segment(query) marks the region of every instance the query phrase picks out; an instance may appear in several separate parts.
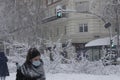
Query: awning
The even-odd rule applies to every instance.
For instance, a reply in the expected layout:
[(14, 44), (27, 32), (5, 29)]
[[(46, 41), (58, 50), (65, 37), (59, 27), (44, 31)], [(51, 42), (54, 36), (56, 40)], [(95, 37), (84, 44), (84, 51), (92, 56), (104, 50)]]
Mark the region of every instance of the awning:
[[(99, 46), (110, 45), (110, 37), (104, 37), (106, 38), (102, 38), (94, 40), (93, 40), (87, 43), (85, 46), (86, 47)], [(113, 43), (115, 45), (117, 45), (117, 36), (113, 36), (115, 37), (112, 37)], [(119, 38), (120, 39), (120, 35)], [(120, 40), (118, 41), (120, 42)]]

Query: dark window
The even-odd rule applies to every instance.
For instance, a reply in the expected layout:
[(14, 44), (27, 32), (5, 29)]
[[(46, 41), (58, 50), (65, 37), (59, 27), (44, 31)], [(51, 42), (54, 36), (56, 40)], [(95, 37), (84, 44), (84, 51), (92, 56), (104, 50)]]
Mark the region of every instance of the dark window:
[(80, 24), (80, 28), (79, 31), (82, 32), (83, 32), (83, 26), (84, 25)]
[(86, 24), (84, 24), (84, 32), (88, 32), (88, 25)]
[(79, 32), (88, 32), (88, 25), (86, 24), (80, 24), (79, 27)]

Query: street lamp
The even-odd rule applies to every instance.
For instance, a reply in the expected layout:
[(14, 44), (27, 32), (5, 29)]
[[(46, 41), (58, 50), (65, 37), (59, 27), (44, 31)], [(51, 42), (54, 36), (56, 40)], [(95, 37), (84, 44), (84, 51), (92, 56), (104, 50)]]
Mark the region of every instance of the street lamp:
[(116, 17), (115, 15), (116, 21), (116, 25), (117, 37), (117, 45), (116, 46), (117, 54), (120, 58), (119, 47), (120, 43), (119, 42), (119, 35), (120, 31), (119, 24), (119, 13), (118, 15), (119, 11), (119, 7), (120, 5), (119, 0), (113, 0), (113, 4), (110, 5), (114, 6), (114, 10), (116, 14), (115, 13)]
[(116, 28), (117, 32), (117, 49), (116, 47), (118, 56), (120, 56), (119, 51), (119, 32), (120, 34), (119, 28), (120, 30), (119, 26), (119, 22), (118, 9), (119, 11), (118, 7), (119, 5), (118, 0), (115, 0), (115, 7), (116, 19), (116, 24), (117, 30)]
[(109, 32), (110, 40), (110, 53), (112, 53), (113, 40), (112, 39), (112, 32), (111, 27), (110, 29), (111, 23), (109, 22), (104, 25), (105, 28), (109, 28)]

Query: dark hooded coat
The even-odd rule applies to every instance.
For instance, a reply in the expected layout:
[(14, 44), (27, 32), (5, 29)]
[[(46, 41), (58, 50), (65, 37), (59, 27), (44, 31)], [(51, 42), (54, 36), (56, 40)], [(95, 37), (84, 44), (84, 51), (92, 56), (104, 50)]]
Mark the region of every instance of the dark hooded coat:
[(7, 63), (8, 60), (4, 53), (5, 52), (0, 52), (0, 77), (10, 76), (9, 75), (9, 73)]
[[(35, 68), (32, 64), (30, 65), (29, 65), (25, 63), (17, 69), (16, 80), (45, 80), (45, 76), (43, 66), (43, 62), (44, 61), (40, 60), (41, 61), (41, 65), (39, 67)], [(31, 73), (34, 75), (34, 74), (38, 74), (40, 76), (34, 77), (36, 76), (32, 76), (32, 77), (28, 75)], [(38, 71), (38, 72), (37, 73), (37, 71)]]

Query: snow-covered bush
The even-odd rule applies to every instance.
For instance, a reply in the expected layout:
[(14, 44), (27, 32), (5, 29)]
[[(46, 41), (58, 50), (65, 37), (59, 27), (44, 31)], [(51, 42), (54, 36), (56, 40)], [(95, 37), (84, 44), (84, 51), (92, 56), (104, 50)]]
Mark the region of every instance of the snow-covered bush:
[[(66, 45), (63, 49), (60, 44), (62, 44), (57, 42), (53, 44), (56, 45), (56, 48), (53, 48), (52, 51), (54, 55), (53, 54), (54, 60), (55, 61), (50, 61), (49, 52), (48, 50), (48, 53), (46, 49), (44, 50), (44, 54), (41, 55), (42, 60), (43, 58), (44, 64), (44, 68), (47, 73), (81, 73), (94, 74), (101, 75), (116, 74), (120, 74), (120, 65), (112, 65), (104, 66), (101, 60), (100, 61), (96, 61), (92, 62), (87, 60), (85, 56), (81, 55), (82, 59), (80, 61), (76, 61), (75, 57), (76, 53), (74, 53), (74, 48), (70, 45), (66, 47)], [(16, 54), (12, 56), (8, 56), (9, 62), (8, 60), (8, 64), (10, 72), (15, 72), (17, 68), (15, 62), (18, 62), (21, 66), (24, 63), (26, 55), (22, 56), (24, 55), (23, 54), (28, 53), (26, 52), (28, 49), (26, 49), (25, 51), (24, 49), (25, 52), (23, 52), (22, 55), (17, 53), (13, 53)], [(63, 51), (64, 48), (68, 53), (69, 54), (71, 54), (70, 57), (65, 58), (64, 56), (60, 55), (60, 52)], [(67, 61), (66, 63), (62, 63), (62, 60), (66, 60)], [(68, 41), (69, 43), (67, 44), (70, 44), (70, 41)], [(15, 52), (17, 52), (16, 50)]]

